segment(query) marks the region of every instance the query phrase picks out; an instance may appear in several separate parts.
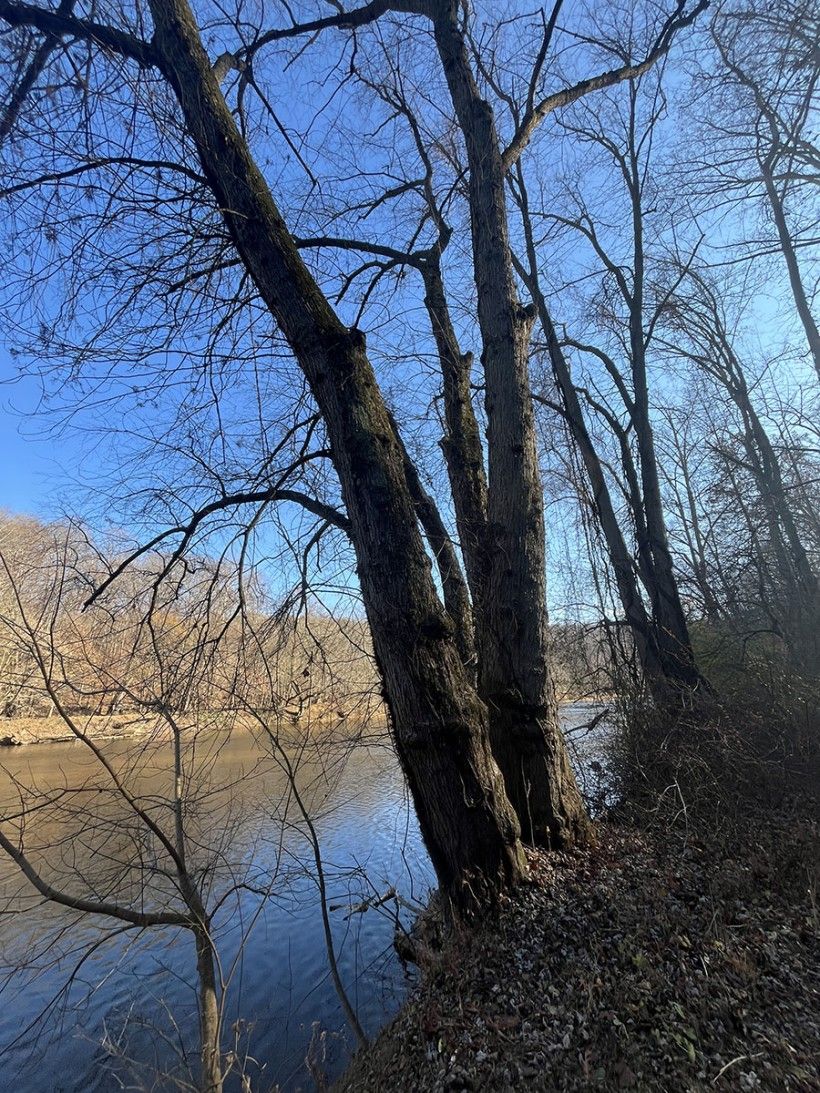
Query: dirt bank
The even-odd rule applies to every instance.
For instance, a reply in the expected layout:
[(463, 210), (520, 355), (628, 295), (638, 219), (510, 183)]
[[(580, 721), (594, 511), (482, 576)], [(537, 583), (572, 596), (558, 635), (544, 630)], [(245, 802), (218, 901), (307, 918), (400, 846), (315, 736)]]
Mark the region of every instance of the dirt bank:
[[(61, 717), (55, 714), (51, 717), (37, 717), (11, 718), (0, 720), (0, 746), (11, 746), (53, 743), (77, 739)], [(77, 718), (78, 727), (92, 740), (103, 740), (144, 736), (153, 730), (157, 721), (135, 714), (114, 715), (84, 715)]]
[(335, 1089), (351, 1093), (458, 1090), (744, 1090), (820, 1090), (820, 963), (818, 959), (818, 827), (812, 818), (782, 817), (766, 824), (752, 823), (741, 833), (698, 836), (678, 830), (649, 834), (605, 826), (596, 850), (565, 856), (532, 855), (533, 883), (505, 904), (497, 920), (475, 934), (458, 937), (426, 961), (422, 986), (369, 1050), (359, 1055)]
[[(316, 704), (299, 719), (271, 712), (266, 718), (286, 738), (303, 739), (306, 733), (318, 740), (332, 738), (378, 742), (386, 739), (387, 727), (384, 715), (380, 708), (363, 716), (358, 711), (351, 715)], [(92, 741), (123, 739), (161, 738), (169, 733), (168, 724), (160, 714), (146, 715), (135, 712), (126, 712), (113, 715), (76, 715), (74, 722), (78, 729)], [(0, 719), (0, 748), (71, 741), (77, 738), (61, 716), (55, 714), (50, 717), (20, 717)], [(259, 727), (257, 719), (241, 712), (216, 710), (181, 717), (180, 724), (187, 731), (221, 731), (239, 729), (257, 731)]]

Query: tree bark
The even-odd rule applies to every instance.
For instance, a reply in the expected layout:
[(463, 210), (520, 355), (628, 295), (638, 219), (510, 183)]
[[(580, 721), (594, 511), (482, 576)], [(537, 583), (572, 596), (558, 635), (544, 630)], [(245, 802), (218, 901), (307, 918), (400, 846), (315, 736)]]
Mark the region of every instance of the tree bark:
[(223, 1081), (221, 1062), (221, 1022), (214, 964), (214, 955), (207, 925), (194, 927), (199, 991), (200, 1052), (201, 1064), (201, 1093), (222, 1093)]
[(165, 75), (172, 84), (203, 167), (240, 256), (298, 360), (325, 421), (349, 519), (364, 601), (392, 718), (397, 750), (412, 792), (422, 832), (443, 889), (455, 907), (467, 910), (494, 896), (503, 885), (516, 883), (526, 871), (517, 824), (489, 746), (487, 711), (470, 684), (454, 640), (453, 627), (437, 596), (406, 478), (402, 452), (365, 349), (364, 335), (340, 322), (301, 259), (261, 173), (251, 157), (219, 90), (186, 0), (151, 0), (157, 49)]
[(469, 202), (488, 423), (488, 521), (486, 543), (486, 577), (478, 637), (481, 694), (489, 706), (492, 747), (525, 837), (541, 846), (567, 847), (588, 837), (589, 824), (558, 725), (557, 706), (548, 661), (543, 499), (538, 466), (528, 366), (529, 339), (534, 313), (519, 303), (512, 268), (505, 199), (505, 170), (492, 110), (476, 86), (458, 19), (459, 5), (453, 0), (438, 0), (432, 5), (435, 40), (454, 108), (465, 139), (469, 171)]
[(433, 254), (420, 265), (425, 291), (425, 303), (438, 352), (442, 372), (445, 415), (447, 432), (441, 444), (448, 473), (462, 554), (471, 595), (475, 627), (478, 633), (483, 632), (483, 607), (487, 577), (486, 543), (487, 535), (487, 485), (481, 436), (471, 398), (470, 383), (472, 355), (462, 353), (450, 316), (438, 254)]

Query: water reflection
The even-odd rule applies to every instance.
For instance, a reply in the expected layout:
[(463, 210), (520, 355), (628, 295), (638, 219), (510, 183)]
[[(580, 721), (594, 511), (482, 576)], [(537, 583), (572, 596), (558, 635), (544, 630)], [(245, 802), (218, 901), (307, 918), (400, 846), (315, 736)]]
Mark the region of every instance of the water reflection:
[[(260, 761), (260, 740), (239, 729), (230, 735), (205, 735), (199, 743), (200, 799), (187, 820), (205, 848), (220, 847), (220, 857), (210, 881), (215, 892), (234, 876), (247, 884), (217, 915), (215, 931), (224, 976), (229, 977), (228, 1027), (255, 1090), (314, 1088), (304, 1060), (331, 1077), (339, 1073), (353, 1046), (329, 972), (311, 850), (284, 772), (268, 759)], [(0, 857), (0, 961), (5, 972), (0, 991), (0, 1047), (7, 1086), (21, 1093), (82, 1093), (122, 1088), (175, 1089), (172, 1078), (196, 1067), (195, 959), (189, 934), (169, 928), (123, 932), (57, 907), (33, 901), (11, 862)], [(296, 784), (316, 826), (324, 862), (339, 969), (366, 1033), (374, 1034), (401, 1004), (409, 981), (392, 948), (391, 907), (351, 914), (351, 907), (392, 887), (409, 900), (424, 901), (434, 880), (399, 770), (388, 747), (326, 742), (320, 750), (287, 752), (297, 771)], [(95, 763), (80, 743), (22, 748), (2, 755), (6, 771), (29, 785), (91, 788)], [(49, 867), (105, 876), (128, 852), (127, 838), (106, 835), (104, 855), (98, 841), (84, 837), (72, 808), (38, 837), (59, 848)], [(105, 754), (139, 780), (140, 792), (161, 800), (168, 790), (167, 741), (110, 744)], [(589, 718), (589, 707), (567, 707), (564, 720), (577, 723)], [(270, 886), (270, 899), (262, 899), (258, 890)]]

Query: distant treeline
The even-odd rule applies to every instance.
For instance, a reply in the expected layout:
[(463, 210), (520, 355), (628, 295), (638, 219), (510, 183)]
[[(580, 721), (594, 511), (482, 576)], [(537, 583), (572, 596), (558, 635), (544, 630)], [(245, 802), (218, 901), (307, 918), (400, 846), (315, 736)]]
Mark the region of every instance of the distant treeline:
[(5, 717), (48, 716), (57, 702), (82, 713), (110, 713), (162, 704), (179, 712), (252, 707), (295, 719), (312, 709), (336, 717), (360, 714), (381, 702), (367, 626), (361, 619), (295, 612), (289, 604), (265, 612), (259, 594), (251, 605), (240, 594), (236, 573), (225, 573), (203, 561), (200, 566), (187, 566), (158, 589), (154, 579), (158, 571), (138, 562), (119, 577), (104, 595), (89, 605), (89, 597), (121, 559), (106, 557), (83, 530), (68, 523), (45, 524), (31, 518), (0, 515), (0, 709)]
[[(109, 714), (162, 703), (181, 712), (250, 707), (295, 720), (310, 713), (331, 718), (366, 716), (382, 706), (381, 689), (367, 624), (362, 618), (309, 611), (290, 600), (264, 610), (258, 579), (253, 604), (239, 596), (236, 573), (219, 572), (204, 559), (198, 568), (188, 564), (178, 579), (153, 587), (158, 570), (137, 562), (118, 577), (102, 597), (87, 606), (89, 597), (121, 560), (117, 555), (106, 555), (84, 530), (69, 523), (44, 523), (30, 517), (0, 514), (0, 711), (5, 718), (50, 716), (56, 700), (75, 712)], [(599, 625), (557, 624), (552, 628), (556, 685), (559, 701), (595, 696), (611, 687), (610, 659)], [(50, 657), (50, 678), (46, 680), (35, 651), (39, 636), (40, 649)]]

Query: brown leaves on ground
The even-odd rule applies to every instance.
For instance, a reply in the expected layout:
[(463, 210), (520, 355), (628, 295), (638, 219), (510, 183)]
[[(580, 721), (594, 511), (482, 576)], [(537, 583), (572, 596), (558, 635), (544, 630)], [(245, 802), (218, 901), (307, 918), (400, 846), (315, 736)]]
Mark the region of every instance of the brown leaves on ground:
[(817, 825), (808, 820), (782, 819), (753, 824), (731, 841), (676, 832), (649, 835), (612, 827), (603, 829), (597, 849), (568, 855), (531, 855), (534, 883), (510, 899), (497, 920), (477, 933), (456, 938), (426, 968), (422, 986), (370, 1050), (358, 1057), (338, 1088), (349, 1091), (538, 1090), (682, 1090), (799, 1091), (820, 1090), (820, 966), (818, 960)]

